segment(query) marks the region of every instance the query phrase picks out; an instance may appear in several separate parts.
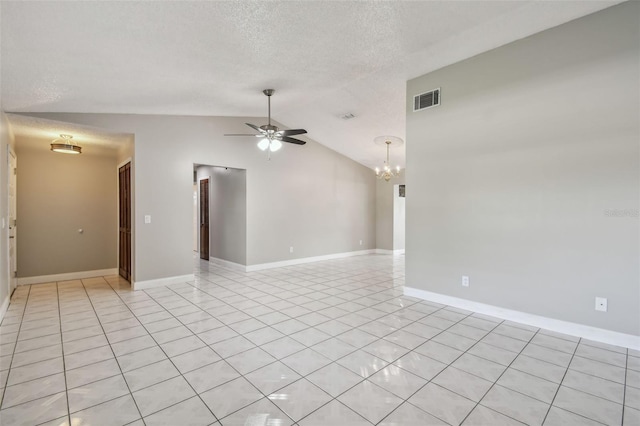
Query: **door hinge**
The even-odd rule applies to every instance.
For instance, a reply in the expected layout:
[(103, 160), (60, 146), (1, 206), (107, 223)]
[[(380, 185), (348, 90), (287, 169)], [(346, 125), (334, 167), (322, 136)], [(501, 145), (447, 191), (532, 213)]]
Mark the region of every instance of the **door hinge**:
[(17, 271), (18, 270), (14, 271), (13, 276), (15, 278), (17, 278)]
[(17, 168), (15, 168), (13, 169), (14, 175), (17, 175)]

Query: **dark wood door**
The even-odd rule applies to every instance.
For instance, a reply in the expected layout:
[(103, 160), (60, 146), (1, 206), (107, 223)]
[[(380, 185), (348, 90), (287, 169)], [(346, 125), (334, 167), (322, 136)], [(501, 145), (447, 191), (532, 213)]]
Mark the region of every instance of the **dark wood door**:
[(131, 164), (128, 163), (119, 169), (119, 274), (129, 282), (131, 279), (131, 175), (130, 170)]
[(209, 179), (202, 179), (200, 182), (200, 259), (209, 260), (209, 188)]

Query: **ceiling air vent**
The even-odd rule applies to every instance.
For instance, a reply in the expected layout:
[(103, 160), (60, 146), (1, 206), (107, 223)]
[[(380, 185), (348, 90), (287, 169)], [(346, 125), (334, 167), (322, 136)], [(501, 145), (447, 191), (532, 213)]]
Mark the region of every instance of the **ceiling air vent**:
[(414, 96), (414, 112), (417, 111), (436, 106), (440, 105), (440, 88), (431, 91), (420, 94)]

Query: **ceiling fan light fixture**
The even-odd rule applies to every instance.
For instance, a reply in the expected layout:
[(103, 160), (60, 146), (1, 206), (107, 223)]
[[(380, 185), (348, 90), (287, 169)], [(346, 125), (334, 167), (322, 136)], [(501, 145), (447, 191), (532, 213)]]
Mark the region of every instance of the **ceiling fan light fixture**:
[(71, 142), (71, 140), (73, 137), (72, 135), (64, 134), (60, 134), (61, 139), (55, 139), (51, 144), (51, 151), (59, 153), (72, 154), (81, 154), (82, 150), (81, 146), (76, 145)]
[(275, 152), (282, 148), (282, 144), (279, 140), (275, 139), (273, 139), (270, 144), (270, 148), (271, 152)]
[(267, 138), (263, 138), (263, 139), (259, 141), (257, 145), (260, 150), (265, 151), (269, 148), (270, 144), (268, 139)]
[(271, 124), (271, 107), (270, 100), (275, 91), (272, 89), (265, 89), (263, 92), (268, 99), (268, 124), (259, 126), (249, 123), (244, 123), (258, 133), (256, 134), (225, 134), (225, 136), (250, 136), (262, 138), (256, 145), (260, 150), (270, 152), (268, 157), (270, 160), (270, 153), (280, 150), (283, 146), (283, 142), (299, 145), (303, 145), (307, 142), (291, 137), (291, 136), (307, 134), (306, 129), (280, 129), (276, 126)]

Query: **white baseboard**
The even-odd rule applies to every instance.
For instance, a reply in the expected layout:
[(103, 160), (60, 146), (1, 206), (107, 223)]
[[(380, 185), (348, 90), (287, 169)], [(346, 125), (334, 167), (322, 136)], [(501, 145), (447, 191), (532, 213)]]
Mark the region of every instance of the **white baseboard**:
[(1, 323), (8, 309), (10, 301), (10, 295), (7, 295), (3, 301), (1, 306), (0, 307), (0, 323)]
[(45, 283), (80, 279), (118, 274), (118, 268), (113, 268), (109, 269), (75, 272), (59, 274), (27, 277), (19, 277), (17, 280), (17, 285), (27, 285)]
[(395, 251), (387, 249), (382, 249), (376, 248), (374, 252), (376, 254), (380, 254), (393, 255)]
[(214, 264), (218, 266), (220, 266), (236, 271), (242, 272), (246, 272), (246, 265), (244, 265), (236, 263), (222, 259), (213, 257), (210, 257), (209, 262)]
[(133, 281), (132, 286), (133, 290), (142, 290), (157, 287), (169, 285), (173, 284), (184, 283), (195, 280), (194, 274), (188, 274), (186, 275), (169, 277), (149, 280), (141, 281)]
[(379, 254), (396, 255), (401, 255), (405, 254), (405, 249), (390, 250), (388, 249), (375, 249), (375, 254)]
[(246, 265), (246, 272), (250, 272), (262, 270), (296, 265), (320, 261), (336, 259), (362, 255), (375, 253), (374, 248), (369, 250), (363, 250), (350, 252), (338, 253), (326, 255), (310, 257), (300, 258), (283, 261), (251, 265)]
[(589, 326), (508, 309), (469, 300), (409, 287), (404, 287), (404, 294), (410, 296), (467, 310), (553, 331), (618, 346), (640, 350), (640, 336), (631, 335)]

